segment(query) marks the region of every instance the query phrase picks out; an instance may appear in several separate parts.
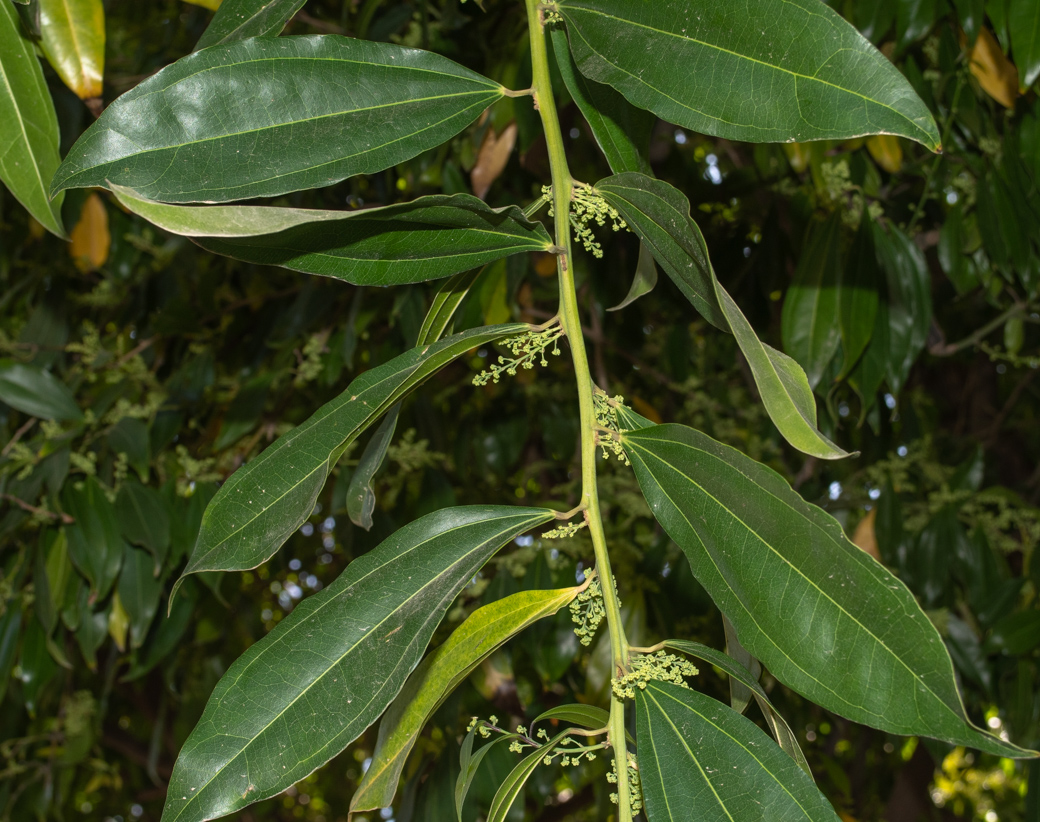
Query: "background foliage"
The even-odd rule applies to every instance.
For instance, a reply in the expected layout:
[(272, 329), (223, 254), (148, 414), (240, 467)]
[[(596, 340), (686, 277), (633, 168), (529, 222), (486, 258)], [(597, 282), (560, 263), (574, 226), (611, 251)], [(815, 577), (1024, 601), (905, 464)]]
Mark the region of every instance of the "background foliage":
[[(48, 236), (8, 193), (0, 190), (0, 429), (0, 805), (5, 819), (158, 818), (175, 755), (227, 665), (305, 597), (402, 524), (445, 505), (549, 499), (573, 506), (579, 478), (563, 468), (574, 455), (578, 414), (565, 373), (550, 366), (476, 389), (470, 380), (496, 352), (483, 348), (453, 364), (403, 407), (396, 440), (372, 483), (376, 501), (370, 531), (351, 524), (346, 492), (363, 450), (348, 451), (310, 519), (275, 559), (254, 572), (195, 576), (167, 619), (166, 602), (217, 483), (364, 371), (413, 343), (432, 292), (428, 285), (369, 290), (215, 257), (126, 213), (109, 197), (71, 192), (60, 208), (70, 245)], [(941, 124), (943, 156), (896, 138), (749, 147), (655, 124), (651, 146), (653, 171), (690, 196), (721, 279), (763, 337), (797, 357), (814, 379), (826, 435), (860, 458), (833, 464), (805, 457), (784, 444), (753, 396), (754, 383), (731, 338), (710, 334), (666, 279), (618, 315), (637, 266), (637, 241), (606, 257), (595, 279), (577, 268), (597, 382), (647, 417), (690, 424), (774, 467), (909, 584), (948, 642), (972, 718), (1031, 748), (1040, 743), (1040, 646), (1037, 392), (1040, 211), (1040, 34), (1019, 24), (1016, 2), (890, 0), (874, 3), (831, 3), (898, 64)], [(853, 819), (1040, 819), (1038, 767), (890, 736), (832, 717), (767, 678), (765, 688), (797, 732), (824, 793)], [(439, 712), (407, 764), (397, 820), (449, 818), (461, 730), (470, 715), (519, 718), (605, 691), (610, 681), (605, 644), (580, 647), (564, 612), (491, 657)], [(67, 40), (42, 1), (16, 7), (22, 25), (37, 30), (65, 153), (102, 105), (194, 47), (212, 13), (180, 2), (75, 2), (105, 59), (69, 61)], [(389, 171), (286, 199), (293, 206), (388, 204), (431, 193), (475, 192), (494, 206), (539, 196), (547, 156), (529, 102), (504, 98), (461, 136)], [(289, 25), (290, 33), (337, 32), (431, 49), (518, 88), (530, 74), (521, 4), (486, 0), (485, 11), (456, 0), (340, 3), (311, 0)], [(718, 613), (645, 507), (632, 475), (609, 461), (600, 481), (630, 637), (679, 634), (720, 646)], [(445, 635), (479, 605), (520, 589), (568, 586), (591, 552), (580, 534), (569, 541), (520, 540), (463, 593), (439, 632)], [(554, 307), (553, 257), (531, 253), (491, 266), (464, 305), (461, 325), (548, 319)], [(375, 741), (375, 728), (329, 766), (285, 794), (241, 813), (244, 819), (342, 819)], [(523, 818), (547, 820), (608, 818), (600, 761), (533, 776)], [(576, 177), (599, 180), (608, 170), (578, 110), (560, 98)], [(473, 788), (473, 811), (486, 807), (512, 756), (498, 748)], [(800, 285), (833, 279), (833, 303), (816, 312)], [(702, 685), (724, 699), (724, 681), (707, 674)], [(88, 562), (87, 541), (108, 546), (104, 558)]]

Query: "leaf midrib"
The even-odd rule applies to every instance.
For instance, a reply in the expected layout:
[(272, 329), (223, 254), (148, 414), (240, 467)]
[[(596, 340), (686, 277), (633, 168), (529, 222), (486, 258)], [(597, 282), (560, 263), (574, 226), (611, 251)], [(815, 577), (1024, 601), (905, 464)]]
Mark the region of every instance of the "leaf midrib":
[[(795, 78), (817, 83), (851, 95), (890, 111), (908, 123), (919, 133), (927, 133), (903, 113), (889, 105), (861, 93), (810, 75), (807, 75), (730, 50), (723, 47), (680, 34), (659, 29), (627, 19), (614, 16), (583, 6), (573, 6), (579, 11), (618, 21), (662, 35), (668, 36), (723, 53), (787, 74)], [(771, 131), (776, 129), (767, 129), (749, 124), (733, 123), (705, 113), (682, 103), (608, 60), (591, 46), (586, 38), (582, 37), (589, 49), (607, 63), (624, 72), (638, 81), (681, 106), (711, 119), (731, 125), (765, 131)], [(824, 64), (832, 58), (832, 54)]]
[[(259, 731), (251, 737), (236, 737), (247, 740), (237, 753), (222, 766), (201, 786), (190, 797), (180, 809), (176, 818), (181, 818), (184, 812), (205, 790), (213, 781), (229, 767), (264, 733), (288, 711), (335, 667), (339, 664), (363, 642), (417, 596), (438, 581), (454, 567), (479, 551), (490, 542), (515, 529), (504, 528), (492, 537), (486, 539), (466, 553), (456, 557), (455, 561), (411, 594), (364, 633), (361, 637), (303, 689)], [(279, 641), (284, 641), (294, 632), (306, 626), (307, 622), (317, 617), (324, 608), (336, 601), (346, 592), (353, 589), (375, 573), (431, 542), (469, 527), (477, 527), (508, 518), (520, 519), (519, 515), (514, 514), (478, 520), (450, 528), (424, 540), (374, 567), (338, 594), (317, 605), (307, 618), (291, 626), (279, 637)], [(258, 654), (245, 665), (234, 682), (229, 683), (223, 694), (231, 690), (262, 656)], [(214, 734), (196, 742), (195, 747), (213, 738), (228, 734)], [(538, 518), (530, 516), (531, 523), (536, 522)]]
[[(628, 437), (629, 443), (652, 456), (687, 480), (739, 523), (764, 546), (792, 570), (800, 576), (824, 598), (872, 638), (894, 659), (910, 673), (911, 677), (923, 687), (948, 714), (956, 715), (922, 678), (915, 673), (892, 649), (854, 616), (842, 607), (826, 592), (764, 539), (735, 513), (697, 482), (662, 457)], [(757, 620), (738, 598), (740, 605), (757, 626), (764, 637), (798, 669), (843, 702), (880, 718), (881, 715), (870, 712), (863, 706), (850, 703), (839, 693), (829, 687), (805, 670), (770, 639), (768, 633), (761, 629)], [(813, 527), (818, 527), (804, 515), (762, 486), (758, 486), (760, 490), (770, 496), (787, 509), (806, 521)], [(696, 534), (696, 529), (681, 507), (677, 505), (661, 484), (653, 480), (672, 505), (688, 523), (691, 530)], [(721, 461), (711, 453), (682, 442), (672, 440), (668, 443), (688, 448), (715, 461)], [(720, 576), (725, 580), (714, 557), (709, 551), (705, 550)], [(914, 695), (915, 707), (917, 703), (917, 691)], [(918, 707), (918, 719), (923, 718)], [(739, 470), (727, 465), (732, 470)]]
[[(40, 172), (40, 164), (37, 157), (27, 132), (26, 121), (17, 97), (12, 86), (4, 60), (0, 58), (0, 75), (6, 88), (8, 96), (11, 100), (27, 153), (32, 160), (32, 168), (39, 183), (39, 193), (46, 193), (46, 186)], [(36, 60), (35, 55), (29, 52), (23, 45), (21, 55), (15, 54), (16, 60), (19, 56), (26, 60)]]

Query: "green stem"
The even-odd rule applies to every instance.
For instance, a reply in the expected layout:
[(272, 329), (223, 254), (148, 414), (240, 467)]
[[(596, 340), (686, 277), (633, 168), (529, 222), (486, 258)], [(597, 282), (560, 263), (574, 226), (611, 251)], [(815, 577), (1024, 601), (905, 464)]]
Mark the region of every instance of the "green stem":
[[(572, 268), (571, 234), (569, 218), (572, 184), (550, 78), (545, 35), (542, 22), (539, 0), (525, 0), (529, 24), (534, 100), (540, 115), (546, 140), (551, 171), (556, 241), (561, 250), (558, 256), (559, 298), (559, 316), (571, 349), (578, 394), (581, 432), (582, 503), (594, 551), (597, 571), (600, 577), (611, 650), (613, 675), (617, 676), (627, 670), (628, 650), (606, 544), (597, 490), (595, 424), (592, 380), (582, 332)], [(627, 758), (624, 703), (611, 694), (609, 737), (618, 769), (619, 822), (631, 822), (631, 808), (627, 775)]]

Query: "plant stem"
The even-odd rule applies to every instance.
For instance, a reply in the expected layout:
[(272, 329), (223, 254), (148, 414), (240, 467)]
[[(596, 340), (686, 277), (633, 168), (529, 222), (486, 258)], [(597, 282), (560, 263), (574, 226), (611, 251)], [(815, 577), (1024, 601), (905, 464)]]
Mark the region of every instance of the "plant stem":
[[(534, 100), (540, 115), (546, 140), (551, 170), (556, 243), (562, 249), (558, 256), (559, 300), (559, 316), (571, 349), (578, 394), (581, 432), (582, 503), (594, 550), (597, 570), (600, 577), (612, 657), (612, 671), (615, 677), (627, 669), (628, 650), (606, 544), (597, 491), (595, 425), (592, 382), (582, 331), (571, 262), (571, 234), (569, 218), (572, 184), (549, 74), (546, 42), (538, 0), (525, 0), (529, 24)], [(624, 704), (611, 693), (609, 740), (614, 752), (618, 774), (618, 806), (620, 822), (630, 822), (631, 816), (627, 768)]]

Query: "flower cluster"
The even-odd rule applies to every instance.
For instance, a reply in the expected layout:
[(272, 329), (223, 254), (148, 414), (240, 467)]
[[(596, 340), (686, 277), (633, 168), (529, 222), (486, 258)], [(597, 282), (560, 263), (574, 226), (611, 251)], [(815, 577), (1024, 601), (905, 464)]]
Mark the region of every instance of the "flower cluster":
[(635, 697), (636, 688), (644, 689), (649, 681), (669, 682), (688, 688), (684, 678), (697, 675), (700, 671), (685, 658), (659, 651), (655, 654), (639, 655), (632, 660), (629, 672), (621, 677), (612, 679), (613, 694), (619, 699), (631, 699)]
[[(593, 222), (599, 226), (605, 226), (608, 220), (615, 232), (629, 227), (616, 209), (612, 206), (592, 187), (584, 185), (576, 185), (572, 191), (569, 221), (576, 241), (580, 241), (585, 250), (597, 258), (602, 258), (603, 254), (602, 248), (595, 238), (591, 226)], [(543, 198), (550, 203), (549, 216), (554, 216), (552, 201), (552, 190), (549, 185), (542, 188)]]
[(611, 452), (626, 465), (630, 465), (629, 461), (620, 440), (620, 427), (617, 415), (617, 407), (623, 405), (624, 399), (620, 394), (610, 399), (604, 394), (596, 391), (593, 395), (595, 422), (598, 429), (596, 437), (604, 459), (609, 459)]
[(587, 522), (584, 519), (579, 521), (566, 523), (541, 534), (542, 539), (560, 539), (573, 537), (578, 531), (587, 526)]
[(596, 576), (590, 580), (589, 586), (576, 597), (569, 605), (572, 621), (576, 624), (575, 633), (582, 645), (586, 646), (590, 645), (594, 636), (606, 613), (604, 607), (600, 580)]
[[(635, 817), (643, 808), (641, 781), (636, 756), (629, 752), (627, 755), (628, 761), (627, 774), (629, 786), (629, 796), (632, 816)], [(611, 771), (607, 775), (607, 781), (612, 784), (617, 784), (618, 778), (616, 758), (612, 763)], [(618, 793), (614, 792), (610, 794), (610, 801), (614, 804), (618, 804), (619, 798)]]
[(549, 365), (544, 352), (551, 346), (551, 354), (558, 356), (560, 352), (558, 341), (564, 332), (559, 324), (539, 331), (530, 331), (507, 340), (502, 344), (514, 355), (510, 358), (499, 356), (496, 364), (476, 375), (473, 379), (474, 386), (482, 386), (491, 382), (498, 383), (503, 373), (514, 377), (518, 368), (533, 369), (536, 359), (540, 359), (540, 363), (543, 367)]

